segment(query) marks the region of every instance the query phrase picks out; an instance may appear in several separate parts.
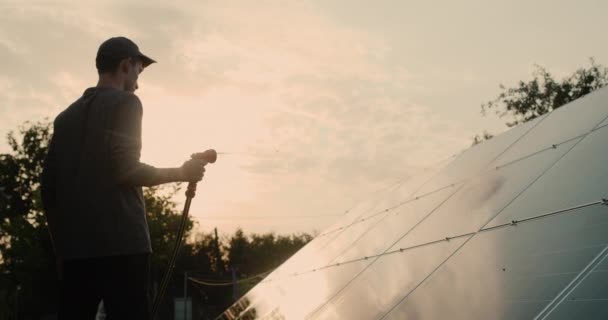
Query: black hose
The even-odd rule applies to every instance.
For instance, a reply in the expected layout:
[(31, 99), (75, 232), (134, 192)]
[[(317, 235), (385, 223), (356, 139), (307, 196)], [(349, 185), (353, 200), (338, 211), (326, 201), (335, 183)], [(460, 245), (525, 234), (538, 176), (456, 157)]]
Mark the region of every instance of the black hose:
[(155, 320), (156, 314), (159, 308), (165, 293), (167, 287), (173, 272), (178, 254), (182, 244), (189, 211), (192, 199), (195, 195), (196, 187), (196, 183), (191, 181), (188, 185), (188, 188), (186, 192), (186, 200), (183, 211), (179, 230), (176, 239), (176, 243), (169, 262), (168, 269), (166, 273), (161, 282), (161, 285), (153, 304), (151, 320)]

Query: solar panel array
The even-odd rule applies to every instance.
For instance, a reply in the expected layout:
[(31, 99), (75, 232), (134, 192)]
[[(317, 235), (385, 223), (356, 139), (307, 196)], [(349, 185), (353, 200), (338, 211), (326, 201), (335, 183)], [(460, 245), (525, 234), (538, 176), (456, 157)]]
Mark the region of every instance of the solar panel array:
[(363, 202), (293, 256), (221, 315), (220, 319), (581, 319), (608, 319), (608, 201), (608, 97), (608, 89), (602, 89), (468, 149), (435, 173), (408, 180), (381, 197)]

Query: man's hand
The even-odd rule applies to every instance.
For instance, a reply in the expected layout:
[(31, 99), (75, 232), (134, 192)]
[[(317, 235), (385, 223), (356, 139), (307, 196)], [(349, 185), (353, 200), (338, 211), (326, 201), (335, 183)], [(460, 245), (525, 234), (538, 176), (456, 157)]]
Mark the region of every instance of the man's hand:
[(181, 181), (188, 182), (196, 182), (201, 181), (204, 175), (206, 162), (200, 159), (192, 159), (187, 161), (179, 168), (181, 177)]

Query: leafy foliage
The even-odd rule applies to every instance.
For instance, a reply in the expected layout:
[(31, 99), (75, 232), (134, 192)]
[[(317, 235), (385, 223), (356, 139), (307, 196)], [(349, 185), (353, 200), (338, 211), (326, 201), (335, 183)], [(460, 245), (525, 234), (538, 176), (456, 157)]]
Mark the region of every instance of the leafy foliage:
[(0, 299), (0, 310), (14, 309), (14, 303), (31, 306), (28, 312), (43, 312), (51, 309), (56, 302), (54, 299), (56, 284), (55, 264), (49, 234), (46, 229), (46, 223), (41, 206), (39, 177), (42, 170), (42, 164), (50, 137), (50, 124), (46, 121), (32, 123), (27, 122), (19, 128), (18, 134), (10, 132), (7, 138), (13, 153), (0, 155), (0, 235), (0, 250), (1, 262), (0, 266), (1, 282), (0, 296), (4, 296), (8, 299)]
[(486, 140), (488, 140), (494, 137), (494, 135), (484, 130), (485, 131), (481, 134), (475, 135), (475, 137), (473, 139), (472, 145), (476, 145)]
[[(175, 203), (171, 199), (174, 195), (180, 191), (179, 185), (172, 187), (165, 187), (157, 186), (144, 189), (144, 197), (147, 215), (147, 218), (154, 255), (152, 257), (152, 265), (157, 266), (167, 266), (177, 237), (177, 232), (181, 223), (181, 217)], [(193, 226), (193, 220), (187, 219), (185, 230), (185, 237), (187, 238)]]
[(500, 117), (510, 116), (514, 119), (506, 124), (510, 127), (531, 120), (588, 94), (608, 84), (608, 68), (599, 65), (591, 58), (589, 68), (580, 68), (568, 77), (558, 81), (542, 66), (536, 65), (532, 80), (527, 82), (521, 81), (514, 88), (506, 88), (502, 83), (499, 87), (502, 91), (497, 98), (482, 105), (482, 114), (493, 108)]

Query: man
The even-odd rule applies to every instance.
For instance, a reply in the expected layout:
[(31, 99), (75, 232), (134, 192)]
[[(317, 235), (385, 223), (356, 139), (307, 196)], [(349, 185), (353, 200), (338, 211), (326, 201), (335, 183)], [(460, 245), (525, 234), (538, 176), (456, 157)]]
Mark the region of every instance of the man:
[(204, 162), (200, 160), (188, 160), (180, 168), (156, 168), (140, 162), (142, 117), (142, 104), (134, 92), (138, 87), (138, 76), (144, 69), (155, 61), (141, 53), (137, 45), (127, 38), (115, 37), (103, 42), (98, 49), (96, 62), (99, 78), (97, 86), (86, 89), (82, 96), (57, 116), (54, 122), (54, 131), (45, 161), (41, 182), (42, 199), (57, 259), (61, 285), (60, 319), (93, 319), (101, 300), (110, 319), (150, 319), (149, 278), (149, 256), (152, 252), (141, 187), (181, 181), (200, 181), (204, 174)]

